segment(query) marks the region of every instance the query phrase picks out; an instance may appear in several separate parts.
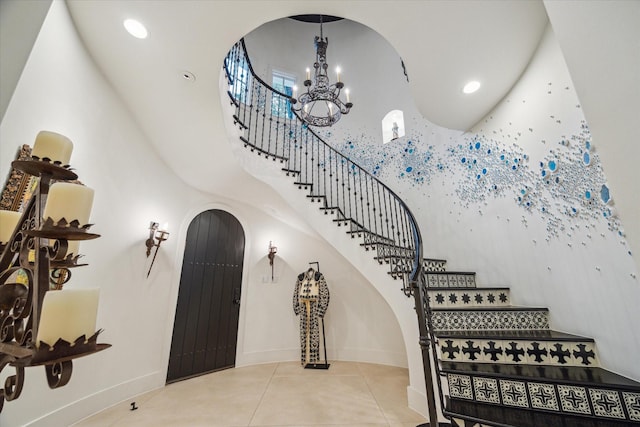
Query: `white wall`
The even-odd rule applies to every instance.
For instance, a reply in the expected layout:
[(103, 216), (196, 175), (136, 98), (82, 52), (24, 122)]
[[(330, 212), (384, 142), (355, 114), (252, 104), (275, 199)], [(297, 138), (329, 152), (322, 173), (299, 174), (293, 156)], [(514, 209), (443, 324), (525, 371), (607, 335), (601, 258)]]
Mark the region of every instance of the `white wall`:
[[(291, 300), (296, 274), (306, 269), (309, 261), (319, 261), (329, 283), (333, 298), (326, 317), (329, 357), (401, 365), (407, 364), (404, 347), (397, 323), (385, 302), (355, 269), (305, 225), (303, 220), (286, 208), (286, 203), (268, 187), (248, 176), (242, 181), (247, 186), (234, 189), (238, 200), (197, 192), (178, 180), (154, 152), (148, 140), (86, 53), (74, 30), (63, 1), (54, 1), (0, 127), (0, 176), (8, 175), (10, 162), (20, 144), (32, 144), (38, 131), (44, 129), (66, 134), (75, 144), (71, 162), (82, 182), (96, 190), (91, 222), (96, 224), (92, 230), (102, 235), (100, 239), (80, 244), (88, 266), (75, 270), (67, 288), (101, 287), (98, 327), (105, 328), (98, 341), (112, 344), (113, 348), (74, 362), (74, 373), (68, 386), (52, 391), (47, 388), (43, 368), (27, 368), (23, 395), (16, 401), (6, 402), (0, 418), (1, 426), (36, 425), (57, 426), (67, 425), (105, 407), (142, 392), (164, 385), (186, 233), (190, 221), (201, 211), (214, 208), (228, 210), (241, 221), (247, 237), (237, 363), (246, 364), (299, 359), (297, 321), (292, 311)], [(170, 223), (171, 237), (161, 247), (150, 277), (145, 278), (150, 261), (144, 255), (148, 224), (152, 220)], [(279, 247), (276, 263), (276, 283), (264, 283), (262, 279), (270, 273), (266, 256), (268, 240), (274, 240)], [(252, 205), (251, 195), (261, 193), (272, 205)], [(227, 144), (226, 135), (219, 135), (214, 142)], [(12, 373), (8, 367), (2, 374), (1, 382)], [(187, 150), (189, 141), (181, 141)]]
[(583, 106), (585, 116), (590, 124), (595, 138), (602, 141), (600, 153), (603, 163), (607, 168), (607, 177), (615, 187), (618, 198), (616, 203), (626, 227), (628, 239), (636, 264), (640, 263), (640, 197), (635, 184), (638, 180), (636, 161), (640, 156), (640, 145), (633, 142), (637, 137), (637, 120), (640, 115), (640, 86), (638, 79), (640, 72), (640, 25), (640, 2), (621, 0), (601, 0), (585, 2), (578, 2), (563, 0), (544, 1), (544, 5), (566, 61), (579, 98)]

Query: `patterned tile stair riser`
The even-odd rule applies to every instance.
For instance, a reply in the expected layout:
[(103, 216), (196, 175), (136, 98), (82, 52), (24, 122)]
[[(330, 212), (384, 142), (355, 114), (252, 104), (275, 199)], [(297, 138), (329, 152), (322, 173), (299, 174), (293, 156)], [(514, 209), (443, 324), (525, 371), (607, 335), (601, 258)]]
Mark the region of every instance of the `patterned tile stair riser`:
[[(433, 323), (437, 338), (442, 370), (446, 375), (449, 391), (449, 409), (457, 413), (465, 414), (473, 419), (495, 420), (496, 424), (530, 427), (549, 426), (604, 427), (609, 426), (640, 425), (640, 384), (602, 369), (593, 339), (549, 330), (547, 310), (513, 309), (509, 312), (500, 312), (500, 307), (507, 308), (511, 302), (508, 288), (477, 288), (474, 276), (445, 272), (446, 261), (424, 261), (427, 280), (429, 301), (433, 310)], [(462, 288), (467, 277), (474, 277), (473, 285), (466, 289)], [(483, 312), (481, 307), (491, 307), (492, 312)], [(468, 421), (464, 427), (475, 425), (475, 421)]]
[[(547, 367), (543, 375), (537, 377), (535, 372), (528, 369), (508, 371), (488, 372), (469, 372), (468, 366), (463, 369), (457, 369), (462, 365), (445, 363), (443, 369), (447, 376), (452, 411), (456, 406), (456, 402), (462, 400), (469, 401), (466, 406), (472, 408), (472, 401), (484, 405), (498, 405), (498, 407), (544, 411), (562, 418), (580, 417), (614, 425), (640, 425), (640, 385), (599, 368), (561, 368)], [(512, 425), (519, 426), (529, 426), (523, 421)], [(562, 373), (547, 372), (556, 369), (563, 369)], [(468, 416), (474, 414), (465, 412)]]
[[(438, 335), (439, 353), (439, 358), (445, 361), (460, 362), (483, 363), (525, 364), (534, 365), (569, 366), (599, 367), (600, 363), (593, 341), (586, 338), (582, 340), (567, 341), (564, 336), (554, 340), (555, 332), (547, 337), (541, 336), (531, 337), (519, 336), (515, 334), (505, 334), (502, 339), (497, 334), (490, 338), (481, 334), (462, 336), (464, 335), (448, 334)], [(540, 331), (541, 335), (546, 331)]]
[(432, 322), (435, 333), (446, 331), (484, 331), (541, 330), (549, 329), (548, 309), (538, 308), (490, 307), (478, 308), (468, 308), (449, 308), (445, 309), (437, 308), (432, 308)]

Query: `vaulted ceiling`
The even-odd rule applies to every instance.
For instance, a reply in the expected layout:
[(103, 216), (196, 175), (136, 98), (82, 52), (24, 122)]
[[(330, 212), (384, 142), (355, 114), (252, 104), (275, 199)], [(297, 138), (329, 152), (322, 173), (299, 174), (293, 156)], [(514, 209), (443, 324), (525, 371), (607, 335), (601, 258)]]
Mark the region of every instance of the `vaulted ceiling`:
[[(499, 102), (519, 78), (534, 53), (549, 18), (560, 43), (602, 159), (628, 233), (633, 234), (632, 245), (639, 252), (640, 223), (637, 219), (640, 198), (627, 184), (638, 178), (632, 159), (640, 156), (639, 144), (624, 144), (633, 138), (633, 117), (640, 115), (638, 107), (640, 64), (636, 23), (640, 16), (639, 2), (617, 1), (516, 1), (476, 0), (440, 1), (391, 0), (369, 1), (186, 0), (180, 1), (154, 0), (66, 0), (72, 19), (81, 39), (100, 70), (121, 97), (144, 133), (167, 164), (186, 182), (205, 191), (210, 191), (197, 167), (193, 167), (193, 152), (210, 159), (221, 151), (211, 142), (225, 135), (219, 84), (222, 61), (229, 48), (239, 39), (264, 23), (288, 16), (315, 13), (337, 16), (361, 23), (382, 35), (397, 51), (409, 72), (411, 93), (418, 108), (425, 118), (436, 124), (458, 130), (469, 129)], [(122, 23), (125, 18), (136, 18), (146, 25), (150, 36), (144, 40), (134, 39), (124, 31)], [(479, 96), (467, 97), (461, 93), (462, 84), (471, 79), (481, 80), (483, 85)], [(184, 70), (196, 75), (196, 82), (183, 79)], [(223, 163), (218, 176), (234, 175)]]

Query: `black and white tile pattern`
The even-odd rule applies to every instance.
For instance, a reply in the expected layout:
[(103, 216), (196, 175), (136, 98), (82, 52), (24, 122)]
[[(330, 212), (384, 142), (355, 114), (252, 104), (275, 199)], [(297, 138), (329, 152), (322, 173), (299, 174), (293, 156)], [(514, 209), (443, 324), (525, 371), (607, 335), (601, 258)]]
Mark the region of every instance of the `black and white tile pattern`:
[(502, 403), (506, 405), (528, 408), (529, 407), (525, 383), (520, 381), (504, 380), (499, 380), (502, 397)]
[(473, 400), (473, 393), (471, 384), (471, 380), (470, 376), (454, 374), (449, 374), (448, 379), (449, 391), (452, 397), (465, 399), (469, 400)]
[(619, 395), (616, 391), (595, 389), (589, 389), (589, 392), (595, 415), (602, 417), (606, 417), (624, 419), (625, 417)]
[(538, 383), (528, 383), (529, 394), (531, 401), (532, 408), (559, 411), (559, 405), (553, 385)]
[(423, 268), (425, 272), (442, 272), (446, 271), (446, 260), (432, 259), (423, 259)]
[(459, 287), (476, 288), (475, 273), (433, 272), (427, 272), (426, 275), (428, 288), (448, 288)]
[(451, 397), (516, 408), (525, 408), (565, 414), (589, 416), (602, 420), (618, 420), (627, 421), (635, 424), (640, 421), (640, 393), (613, 390), (597, 387), (581, 386), (551, 382), (546, 382), (487, 377), (473, 374), (468, 375), (448, 373), (447, 378)]
[(542, 311), (522, 310), (512, 311), (484, 311), (480, 309), (471, 311), (441, 310), (434, 310), (432, 313), (432, 323), (435, 331), (464, 331), (517, 330), (543, 330), (549, 328), (548, 312), (546, 310)]
[(562, 410), (566, 412), (586, 414), (591, 414), (591, 413), (587, 396), (586, 389), (583, 387), (567, 385), (558, 385), (558, 389)]
[(480, 307), (505, 307), (510, 305), (509, 289), (441, 289), (428, 289), (429, 302), (432, 308), (457, 308)]
[(483, 402), (499, 404), (500, 402), (500, 398), (498, 388), (498, 383), (496, 379), (485, 378), (479, 377), (474, 377), (473, 380), (475, 395), (476, 400)]
[(623, 392), (622, 394), (625, 405), (627, 409), (627, 413), (629, 414), (629, 419), (640, 422), (640, 393), (627, 392)]
[[(545, 366), (571, 366), (594, 367), (600, 366), (594, 343), (587, 341), (582, 342), (548, 341), (522, 338), (514, 339), (483, 339), (460, 337), (445, 337), (438, 339), (440, 359), (448, 361), (486, 363), (523, 364)], [(553, 352), (553, 356), (549, 353)]]

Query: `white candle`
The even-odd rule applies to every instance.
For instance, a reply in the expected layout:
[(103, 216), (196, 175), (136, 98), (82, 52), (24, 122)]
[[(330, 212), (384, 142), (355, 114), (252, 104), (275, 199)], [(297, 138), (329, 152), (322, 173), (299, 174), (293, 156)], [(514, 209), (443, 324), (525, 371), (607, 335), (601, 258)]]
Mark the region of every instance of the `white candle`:
[(0, 210), (0, 242), (5, 244), (9, 242), (13, 233), (14, 232), (22, 214), (22, 213), (14, 211)]
[(94, 194), (94, 190), (88, 187), (82, 185), (64, 182), (56, 182), (50, 188), (43, 214), (43, 220), (51, 217), (55, 224), (63, 218), (69, 223), (74, 220), (78, 220), (81, 226), (88, 223), (93, 201)]
[[(64, 258), (66, 258), (70, 255), (71, 255), (75, 256), (79, 254), (79, 241), (75, 240), (69, 240), (68, 243), (67, 250), (65, 255)], [(50, 246), (52, 246), (54, 242), (52, 239), (50, 242)]]
[(42, 131), (38, 133), (34, 144), (31, 155), (42, 159), (46, 157), (54, 161), (59, 161), (63, 165), (68, 165), (73, 148), (73, 144), (68, 138), (60, 134), (48, 131)]
[(68, 247), (67, 252), (65, 256), (65, 258), (69, 256), (71, 253), (74, 257), (75, 256), (79, 254), (79, 241), (70, 241), (72, 240), (68, 241)]
[(95, 333), (97, 312), (99, 296), (99, 289), (68, 289), (56, 291), (47, 291), (44, 298), (36, 342), (38, 347), (41, 341), (53, 346), (59, 338), (71, 343), (83, 335), (87, 339)]
[(296, 98), (298, 88), (295, 84), (293, 87), (293, 98)]
[(306, 68), (306, 80), (310, 80), (310, 69), (308, 68)]
[(340, 71), (341, 71), (340, 67), (336, 67), (336, 70), (337, 82), (340, 82)]
[(350, 92), (348, 88), (346, 89), (345, 90), (346, 98), (347, 102), (350, 102)]

